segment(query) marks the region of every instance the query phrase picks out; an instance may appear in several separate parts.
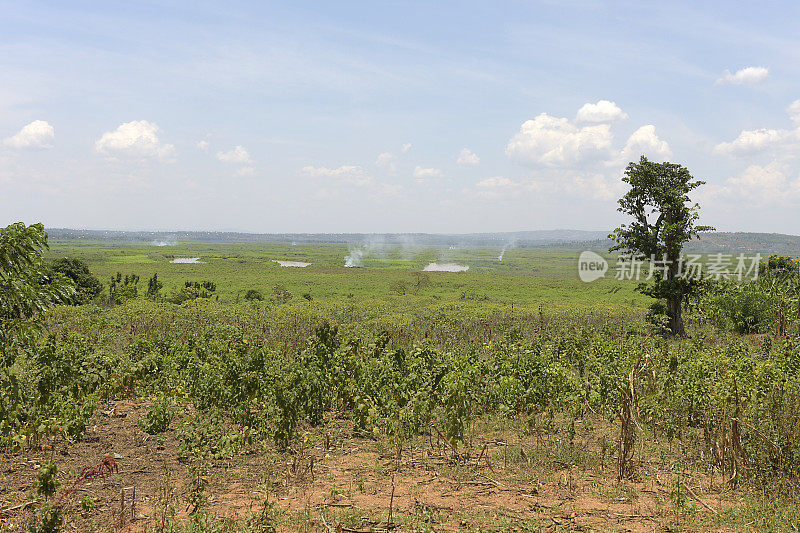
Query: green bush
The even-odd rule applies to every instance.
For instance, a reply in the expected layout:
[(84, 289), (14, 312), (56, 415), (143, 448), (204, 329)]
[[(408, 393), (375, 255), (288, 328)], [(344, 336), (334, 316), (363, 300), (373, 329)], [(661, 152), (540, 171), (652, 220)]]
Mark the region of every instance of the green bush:
[(251, 289), (246, 292), (246, 293), (244, 297), (245, 300), (250, 301), (262, 301), (263, 299), (261, 292), (255, 289)]
[(168, 428), (171, 422), (177, 413), (177, 409), (170, 399), (165, 396), (155, 402), (148, 411), (146, 416), (138, 421), (139, 426), (147, 433), (153, 435), (165, 432)]
[(73, 281), (76, 288), (76, 292), (73, 303), (80, 304), (89, 302), (101, 293), (103, 289), (103, 285), (98, 278), (91, 274), (87, 264), (82, 259), (66, 257), (53, 261), (50, 266), (53, 272), (60, 274)]

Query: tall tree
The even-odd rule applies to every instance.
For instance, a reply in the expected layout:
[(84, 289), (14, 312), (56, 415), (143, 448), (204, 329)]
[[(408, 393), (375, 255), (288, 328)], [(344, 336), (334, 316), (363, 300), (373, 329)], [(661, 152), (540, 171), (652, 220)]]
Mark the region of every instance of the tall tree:
[(654, 269), (653, 282), (640, 284), (639, 289), (642, 293), (666, 301), (669, 328), (675, 335), (685, 336), (682, 314), (682, 302), (697, 286), (697, 281), (684, 275), (681, 254), (684, 244), (703, 231), (714, 231), (713, 227), (694, 225), (699, 217), (699, 205), (691, 202), (688, 193), (706, 182), (694, 179), (686, 168), (678, 164), (651, 162), (643, 155), (638, 163), (632, 162), (628, 164), (623, 179), (631, 188), (619, 201), (619, 211), (632, 217), (633, 221), (616, 229), (610, 236), (617, 244), (610, 249), (658, 262), (660, 268)]

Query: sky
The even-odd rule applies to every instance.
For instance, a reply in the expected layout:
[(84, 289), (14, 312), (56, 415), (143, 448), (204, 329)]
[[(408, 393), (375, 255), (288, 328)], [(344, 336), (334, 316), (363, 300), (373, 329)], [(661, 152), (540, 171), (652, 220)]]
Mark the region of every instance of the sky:
[(212, 230), (258, 232), (404, 232), (459, 233), (558, 229), (608, 230), (624, 221), (615, 201), (627, 190), (621, 180), (626, 163), (642, 156), (681, 164), (706, 183), (692, 197), (701, 204), (701, 222), (723, 231), (800, 232), (800, 2), (653, 2), (547, 1), (331, 2), (7, 2), (0, 0), (0, 224), (42, 222), (49, 227), (145, 230)]

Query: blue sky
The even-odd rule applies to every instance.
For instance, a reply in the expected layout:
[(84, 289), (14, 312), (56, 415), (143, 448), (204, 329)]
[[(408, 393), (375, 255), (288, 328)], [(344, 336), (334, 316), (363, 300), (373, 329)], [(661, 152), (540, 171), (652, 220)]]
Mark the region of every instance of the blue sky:
[(800, 4), (791, 1), (750, 4), (679, 2), (263, 2), (187, 3), (0, 2), (0, 223), (43, 221), (47, 226), (122, 229), (210, 229), (264, 232), (473, 232), (563, 228), (607, 229), (621, 222), (614, 200), (625, 191), (620, 179), (625, 162), (641, 155), (682, 163), (707, 184), (696, 196), (703, 206), (703, 221), (723, 230), (800, 233), (800, 102)]

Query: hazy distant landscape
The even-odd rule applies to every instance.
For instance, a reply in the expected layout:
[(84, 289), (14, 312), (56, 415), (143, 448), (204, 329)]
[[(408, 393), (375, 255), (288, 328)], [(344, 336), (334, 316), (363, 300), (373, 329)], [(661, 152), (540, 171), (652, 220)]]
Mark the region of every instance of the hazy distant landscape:
[[(413, 247), (418, 246), (460, 246), (513, 248), (567, 246), (606, 249), (613, 243), (607, 238), (610, 231), (552, 230), (467, 234), (435, 234), (413, 233), (381, 234), (305, 234), (266, 234), (192, 231), (186, 232), (156, 232), (81, 230), (51, 228), (47, 231), (53, 241), (75, 240), (149, 243), (158, 246), (172, 246), (180, 243), (203, 242), (218, 242), (333, 243), (376, 246), (380, 245)], [(723, 232), (707, 232), (687, 244), (687, 250), (699, 252), (752, 252), (800, 255), (800, 236), (773, 233)]]

